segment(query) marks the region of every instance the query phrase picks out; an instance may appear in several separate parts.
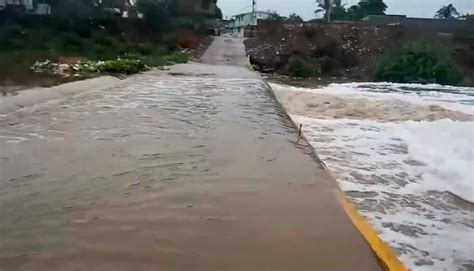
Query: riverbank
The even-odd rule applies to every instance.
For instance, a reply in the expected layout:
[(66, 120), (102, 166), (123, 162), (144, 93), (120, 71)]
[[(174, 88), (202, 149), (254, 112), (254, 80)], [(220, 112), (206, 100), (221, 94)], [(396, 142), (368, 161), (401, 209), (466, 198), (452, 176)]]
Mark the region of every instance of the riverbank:
[(60, 85), (44, 88), (32, 88), (18, 92), (16, 95), (11, 95), (3, 97), (0, 96), (0, 114), (6, 114), (19, 109), (26, 108), (50, 101), (57, 100), (67, 97), (91, 91), (98, 91), (117, 86), (122, 80), (116, 77), (110, 76), (101, 76), (101, 77), (66, 83)]
[[(416, 81), (418, 83), (430, 83), (435, 79), (444, 85), (446, 81), (467, 86), (474, 86), (474, 49), (471, 45), (473, 41), (472, 31), (455, 31), (448, 33), (431, 28), (423, 31), (417, 28), (409, 28), (398, 24), (372, 25), (365, 23), (343, 22), (327, 23), (319, 22), (298, 24), (275, 20), (269, 21), (259, 21), (256, 37), (248, 38), (245, 42), (250, 60), (256, 70), (263, 73), (282, 75), (288, 75), (294, 77), (310, 77), (316, 81), (347, 82), (394, 81), (389, 79)], [(400, 48), (409, 46), (405, 51), (412, 55), (418, 55), (421, 59), (411, 59), (410, 62), (417, 62), (422, 68), (414, 78), (392, 78), (382, 71), (381, 65), (385, 63), (395, 63), (397, 56), (401, 56)], [(402, 73), (404, 69), (411, 69), (408, 73), (416, 74), (411, 65), (401, 61), (399, 67), (390, 67), (393, 73)], [(434, 65), (424, 67), (423, 63), (439, 60), (444, 70), (430, 70)], [(443, 76), (452, 72), (454, 80), (448, 81)], [(429, 74), (439, 74), (438, 78), (430, 78), (426, 73), (427, 69)]]
[[(0, 18), (0, 92), (4, 95), (9, 95), (19, 90), (35, 87), (48, 87), (64, 83), (112, 73), (135, 73), (136, 69), (128, 69), (128, 64), (118, 67), (118, 63), (107, 64), (106, 70), (100, 69), (100, 74), (90, 69), (81, 70), (77, 62), (95, 63), (120, 59), (124, 60), (139, 61), (149, 67), (153, 67), (186, 62), (193, 57), (199, 57), (205, 50), (210, 43), (209, 37), (199, 31), (183, 28), (155, 29), (142, 20), (119, 18), (89, 19), (68, 19), (45, 16), (26, 16), (22, 17)], [(39, 69), (31, 70), (37, 62), (51, 63)], [(182, 49), (190, 49), (190, 52)]]
[(381, 238), (392, 246), (405, 265), (412, 270), (471, 270), (474, 266), (469, 252), (474, 232), (471, 218), (474, 214), (473, 176), (470, 167), (474, 153), (472, 142), (474, 128), (473, 93), (474, 89), (434, 85), (395, 84), (385, 83), (357, 83), (335, 84), (311, 88), (294, 87), (275, 83), (270, 83), (275, 95), (296, 124), (303, 124), (303, 134), (335, 177), (339, 185), (359, 211), (379, 233)]

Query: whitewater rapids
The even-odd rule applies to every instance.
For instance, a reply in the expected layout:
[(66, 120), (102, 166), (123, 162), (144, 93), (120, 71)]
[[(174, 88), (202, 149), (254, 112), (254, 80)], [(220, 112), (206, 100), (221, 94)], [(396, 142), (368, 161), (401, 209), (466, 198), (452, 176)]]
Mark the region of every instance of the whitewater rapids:
[(473, 248), (474, 232), (474, 141), (474, 88), (464, 88), (430, 85), (375, 83), (348, 83), (316, 88), (299, 88), (277, 84), (270, 84), (276, 95), (296, 124), (303, 124), (304, 135), (335, 176), (340, 186), (379, 233), (381, 237), (393, 247), (402, 261), (412, 270), (474, 270)]

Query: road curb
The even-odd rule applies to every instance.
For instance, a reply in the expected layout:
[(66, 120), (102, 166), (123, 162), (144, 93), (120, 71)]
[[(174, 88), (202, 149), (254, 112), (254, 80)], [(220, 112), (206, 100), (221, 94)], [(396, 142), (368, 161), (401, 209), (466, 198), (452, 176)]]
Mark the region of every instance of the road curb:
[[(376, 231), (365, 218), (360, 215), (356, 208), (347, 197), (338, 184), (336, 179), (330, 170), (317, 154), (315, 149), (309, 142), (303, 133), (301, 136), (304, 141), (308, 144), (312, 151), (313, 156), (322, 166), (336, 183), (338, 190), (335, 196), (341, 206), (355, 227), (359, 232), (367, 243), (377, 258), (384, 271), (409, 271), (400, 261), (390, 246), (379, 237)], [(277, 96), (269, 84), (265, 81), (264, 81), (273, 97), (294, 126), (296, 131), (299, 125), (290, 117), (282, 103), (278, 100)]]
[(380, 239), (377, 233), (366, 219), (360, 215), (355, 206), (349, 201), (344, 192), (341, 190), (336, 193), (336, 197), (338, 201), (355, 226), (364, 238), (374, 252), (378, 258), (384, 270), (389, 271), (406, 271), (408, 270), (401, 262), (393, 251), (393, 250), (387, 243)]

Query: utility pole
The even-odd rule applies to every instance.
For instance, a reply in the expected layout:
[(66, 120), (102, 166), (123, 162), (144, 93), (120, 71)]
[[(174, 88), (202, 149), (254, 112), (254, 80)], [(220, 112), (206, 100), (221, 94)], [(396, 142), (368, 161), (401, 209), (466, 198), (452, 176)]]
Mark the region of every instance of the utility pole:
[(252, 0), (252, 12), (255, 16), (256, 12), (256, 0)]
[(328, 11), (328, 17), (327, 15), (328, 19), (327, 17), (328, 22), (331, 22), (331, 17), (332, 13), (331, 15), (332, 11), (332, 6), (329, 6)]

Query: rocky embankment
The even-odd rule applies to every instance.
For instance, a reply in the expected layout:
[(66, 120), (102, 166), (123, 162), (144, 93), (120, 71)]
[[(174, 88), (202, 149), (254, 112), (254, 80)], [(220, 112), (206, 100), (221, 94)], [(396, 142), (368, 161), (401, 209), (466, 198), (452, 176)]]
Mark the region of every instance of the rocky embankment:
[[(250, 59), (255, 69), (261, 72), (289, 75), (289, 65), (295, 58), (306, 59), (311, 59), (321, 63), (321, 77), (335, 77), (349, 81), (373, 81), (373, 72), (379, 60), (386, 50), (397, 47), (408, 42), (417, 40), (417, 34), (412, 30), (396, 25), (375, 26), (362, 23), (314, 23), (294, 24), (275, 21), (260, 21), (259, 24), (257, 37), (248, 39), (245, 42)], [(464, 85), (474, 85), (474, 47), (466, 41), (458, 41), (451, 37), (447, 39), (438, 33), (429, 34), (424, 33), (422, 38), (428, 42), (438, 42), (452, 51), (465, 78)]]

